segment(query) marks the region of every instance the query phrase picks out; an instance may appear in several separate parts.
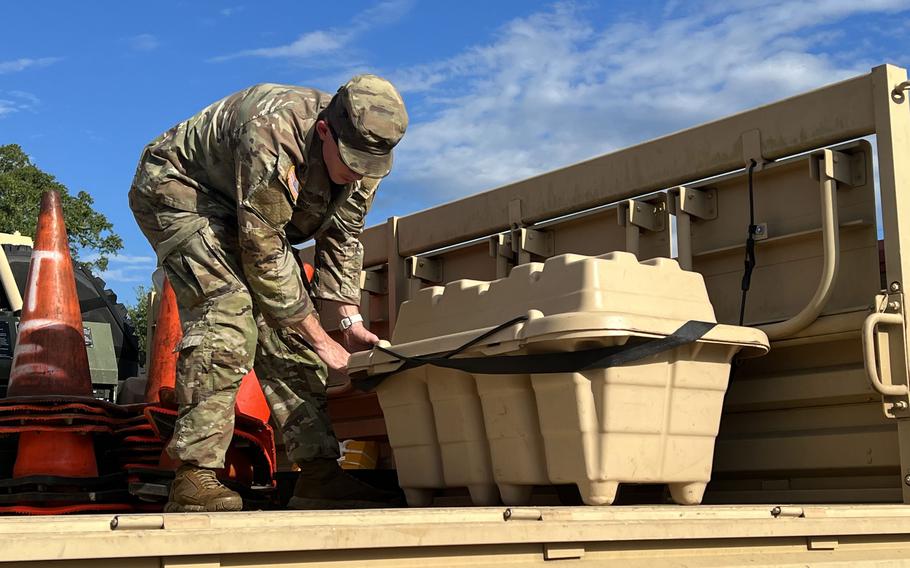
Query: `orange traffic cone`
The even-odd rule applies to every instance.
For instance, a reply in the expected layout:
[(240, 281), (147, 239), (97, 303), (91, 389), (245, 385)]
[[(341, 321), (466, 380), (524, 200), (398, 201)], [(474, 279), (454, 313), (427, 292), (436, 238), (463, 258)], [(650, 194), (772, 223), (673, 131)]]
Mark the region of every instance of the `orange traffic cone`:
[(238, 390), (235, 402), (235, 410), (236, 412), (259, 420), (264, 423), (268, 423), (270, 416), (270, 408), (265, 397), (255, 372), (252, 370), (244, 376)]
[[(60, 199), (55, 191), (47, 191), (42, 196), (34, 247), (27, 280), (25, 298), (7, 392), (8, 397), (92, 397), (93, 393), (79, 304)], [(92, 436), (76, 432), (58, 432), (22, 431), (19, 436), (17, 457), (14, 467), (14, 477), (41, 475), (76, 477), (96, 477), (98, 473)]]
[(161, 295), (156, 328), (149, 355), (150, 361), (146, 391), (146, 403), (157, 403), (161, 401), (161, 390), (165, 388), (173, 390), (175, 386), (177, 361), (178, 355), (174, 350), (182, 337), (182, 331), (175, 294), (169, 280), (165, 277)]
[(83, 332), (82, 320), (59, 194), (53, 191), (43, 193), (34, 247), (29, 270), (18, 336), (7, 391), (7, 397), (36, 396), (65, 396), (92, 397), (93, 392)]
[(301, 262), (302, 266), (307, 283), (311, 283), (313, 279), (315, 274), (315, 270), (314, 266), (305, 262)]

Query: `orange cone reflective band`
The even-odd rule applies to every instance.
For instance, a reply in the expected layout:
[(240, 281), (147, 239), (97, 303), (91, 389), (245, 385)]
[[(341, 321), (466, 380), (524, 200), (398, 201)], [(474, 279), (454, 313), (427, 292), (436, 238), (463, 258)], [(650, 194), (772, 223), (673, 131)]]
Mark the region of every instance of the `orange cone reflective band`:
[(236, 412), (254, 418), (258, 419), (264, 423), (268, 423), (270, 416), (270, 408), (265, 397), (257, 377), (254, 371), (250, 371), (243, 378), (237, 393), (235, 404), (235, 408)]
[(34, 247), (29, 270), (17, 342), (7, 392), (8, 397), (29, 396), (92, 396), (92, 386), (83, 333), (82, 321), (60, 198), (55, 191), (43, 193)]
[(157, 322), (149, 357), (150, 361), (146, 391), (146, 402), (153, 403), (160, 402), (160, 389), (165, 388), (173, 389), (175, 385), (176, 369), (178, 354), (174, 351), (182, 337), (182, 333), (175, 293), (168, 279), (165, 277), (160, 300)]
[(78, 433), (45, 431), (47, 432), (22, 432), (19, 436), (18, 450), (12, 477), (18, 478), (36, 475), (67, 477), (98, 477), (98, 472), (94, 450), (93, 438), (89, 435)]

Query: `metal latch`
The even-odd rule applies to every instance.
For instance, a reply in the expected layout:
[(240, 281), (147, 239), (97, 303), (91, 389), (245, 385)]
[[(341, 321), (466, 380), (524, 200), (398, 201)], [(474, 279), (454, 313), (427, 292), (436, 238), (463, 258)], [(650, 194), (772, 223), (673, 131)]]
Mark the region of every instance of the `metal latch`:
[(903, 315), (903, 295), (899, 285), (894, 292), (877, 294), (875, 303), (876, 309), (865, 319), (862, 331), (862, 340), (865, 371), (873, 389), (882, 395), (884, 415), (889, 418), (910, 418), (910, 387), (908, 381), (906, 351), (905, 347), (907, 334), (905, 319)]

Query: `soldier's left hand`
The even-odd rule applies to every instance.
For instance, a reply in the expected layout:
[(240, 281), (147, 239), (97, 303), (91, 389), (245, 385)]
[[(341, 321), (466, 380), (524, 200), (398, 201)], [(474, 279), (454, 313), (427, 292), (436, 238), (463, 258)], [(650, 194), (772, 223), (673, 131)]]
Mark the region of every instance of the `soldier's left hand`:
[(353, 352), (366, 350), (372, 348), (375, 344), (379, 342), (379, 338), (365, 327), (362, 322), (357, 322), (343, 332), (343, 343), (349, 352)]

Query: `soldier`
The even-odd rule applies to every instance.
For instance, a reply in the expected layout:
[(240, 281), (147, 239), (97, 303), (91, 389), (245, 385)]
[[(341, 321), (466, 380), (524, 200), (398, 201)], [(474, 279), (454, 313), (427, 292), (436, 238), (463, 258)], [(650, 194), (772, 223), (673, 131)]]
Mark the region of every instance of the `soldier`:
[[(359, 75), (350, 80), (332, 96), (314, 89), (272, 84), (259, 84), (220, 100), (155, 139), (144, 150), (128, 197), (135, 219), (155, 250), (175, 290), (184, 336), (179, 345), (176, 384), (180, 413), (167, 452), (181, 463), (170, 491), (167, 512), (241, 510), (241, 497), (218, 482), (213, 470), (224, 466), (225, 453), (232, 436), (234, 399), (242, 377), (254, 367), (291, 459), (302, 468), (290, 506), (300, 509), (387, 506), (396, 496), (363, 485), (338, 467), (339, 447), (326, 412), (326, 367), (345, 372), (350, 351), (366, 349), (379, 339), (365, 328), (358, 311), (363, 250), (358, 238), (380, 179), (390, 173), (393, 149), (405, 132), (408, 119), (402, 98), (391, 83), (374, 75)], [(314, 297), (340, 314), (345, 347), (336, 342), (322, 329), (291, 246), (313, 238), (316, 244)]]

